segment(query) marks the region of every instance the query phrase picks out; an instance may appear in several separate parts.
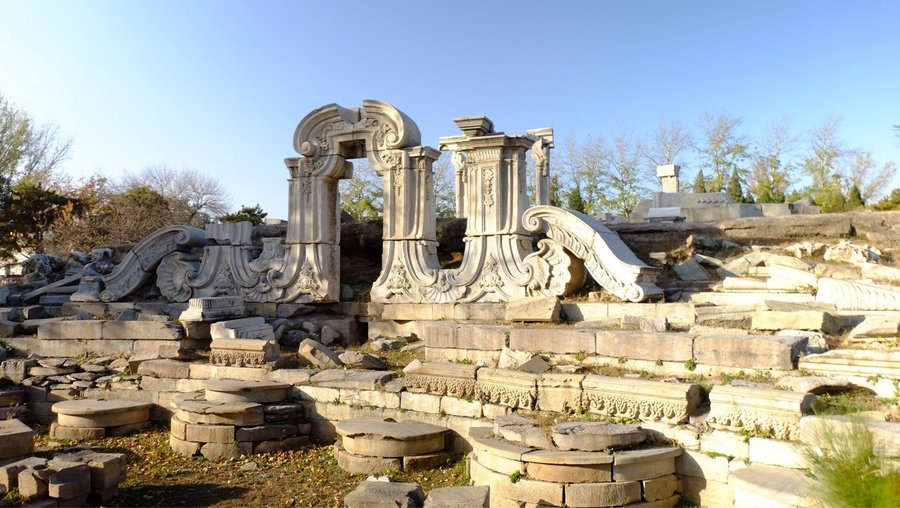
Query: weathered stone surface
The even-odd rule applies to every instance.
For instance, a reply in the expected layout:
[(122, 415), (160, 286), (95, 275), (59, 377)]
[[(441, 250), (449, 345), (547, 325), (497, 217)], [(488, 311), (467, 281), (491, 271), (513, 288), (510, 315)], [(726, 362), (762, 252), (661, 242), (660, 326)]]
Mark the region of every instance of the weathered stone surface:
[(311, 339), (305, 339), (300, 344), (298, 354), (300, 358), (306, 361), (310, 364), (320, 368), (327, 369), (335, 368), (343, 364), (337, 354), (329, 348)]
[(704, 365), (712, 365), (733, 367), (788, 370), (792, 369), (808, 339), (795, 336), (743, 335), (724, 335), (705, 335), (697, 336), (694, 340), (694, 353), (697, 363)]
[(89, 494), (91, 489), (91, 472), (88, 465), (80, 462), (73, 462), (63, 461), (56, 458), (48, 462), (48, 467), (52, 472), (48, 480), (48, 495), (53, 498), (60, 499), (70, 499)]
[(412, 483), (364, 481), (354, 491), (349, 493), (344, 499), (344, 508), (353, 508), (400, 507), (408, 507), (423, 506), (425, 499), (424, 493), (418, 484)]
[(734, 488), (734, 500), (735, 506), (785, 506), (808, 507), (817, 506), (816, 502), (812, 499), (811, 494), (815, 488), (813, 480), (808, 477), (800, 471), (791, 469), (753, 464), (734, 472), (729, 477), (729, 484)]
[(366, 390), (379, 390), (387, 383), (395, 378), (395, 374), (389, 371), (377, 372), (362, 370), (332, 369), (323, 371), (313, 375), (310, 379), (310, 384), (338, 388)]
[(829, 415), (825, 416), (807, 416), (801, 419), (799, 426), (799, 440), (804, 444), (821, 447), (825, 442), (840, 443), (847, 439), (858, 439), (860, 433), (867, 432), (871, 435), (875, 451), (879, 455), (885, 457), (900, 457), (900, 425), (895, 422), (867, 421), (852, 417)]
[(181, 455), (189, 457), (193, 456), (199, 453), (201, 444), (180, 439), (173, 435), (169, 435), (169, 447), (175, 452)]
[(53, 422), (51, 425), (49, 434), (52, 438), (56, 439), (76, 441), (101, 439), (106, 436), (106, 428), (102, 427), (75, 427), (63, 425)]
[(555, 353), (559, 354), (585, 352), (591, 355), (595, 352), (596, 342), (594, 334), (589, 331), (570, 328), (515, 328), (510, 331), (509, 349), (541, 353)]
[(809, 466), (803, 456), (805, 450), (803, 445), (793, 442), (766, 438), (754, 437), (749, 437), (749, 459), (751, 463), (756, 464), (769, 465), (797, 469), (803, 469)]
[(577, 412), (581, 410), (581, 382), (585, 375), (561, 373), (543, 373), (538, 382), (537, 408), (541, 410), (561, 412)]
[(537, 394), (537, 375), (500, 369), (483, 368), (478, 370), (474, 396), (484, 403), (497, 404), (509, 407), (529, 409), (533, 408)]
[(355, 369), (378, 370), (387, 370), (387, 364), (380, 358), (370, 354), (357, 351), (346, 351), (337, 356), (343, 364)]
[(637, 482), (615, 482), (613, 483), (587, 483), (566, 485), (565, 490), (566, 505), (573, 508), (592, 507), (604, 507), (619, 506), (637, 502), (641, 500), (641, 484)]
[[(610, 464), (590, 464), (586, 465), (574, 464), (550, 464), (539, 462), (525, 462), (525, 469), (528, 476), (536, 480), (543, 481), (561, 483), (585, 483), (606, 482), (611, 481), (612, 477)], [(523, 458), (529, 456), (526, 453)]]
[[(705, 453), (722, 455), (740, 460), (747, 460), (749, 457), (749, 444), (742, 435), (735, 432), (720, 430), (716, 430), (701, 434), (700, 439), (700, 450)], [(738, 464), (732, 460), (728, 465), (730, 470), (732, 465)]]
[(471, 324), (461, 324), (457, 330), (455, 345), (435, 345), (429, 344), (426, 336), (426, 346), (431, 347), (452, 347), (463, 349), (483, 350), (492, 351), (499, 350), (508, 345), (510, 329), (508, 326), (497, 326), (482, 324), (473, 325)]
[(553, 296), (549, 297), (529, 297), (510, 300), (507, 304), (505, 317), (507, 321), (527, 321), (538, 322), (559, 321), (561, 307), (560, 302), (558, 297)]
[(33, 437), (34, 433), (32, 429), (21, 421), (14, 419), (0, 421), (0, 449), (0, 460), (32, 454), (33, 450)]
[(564, 497), (563, 490), (564, 486), (560, 483), (548, 482), (525, 479), (521, 479), (514, 484), (507, 478), (503, 481), (494, 482), (491, 486), (491, 494), (523, 503), (533, 503), (537, 505), (562, 506)]
[(200, 446), (200, 454), (210, 461), (217, 461), (227, 459), (234, 459), (238, 458), (243, 454), (236, 442), (230, 442), (228, 443), (205, 443)]
[(528, 373), (538, 375), (550, 370), (551, 366), (540, 356), (535, 356), (518, 366), (517, 370)]
[(517, 369), (522, 364), (530, 360), (535, 357), (535, 353), (527, 351), (515, 351), (509, 348), (505, 347), (501, 350), (497, 364), (497, 368), (504, 369)]
[(403, 469), (403, 461), (402, 457), (381, 457), (362, 455), (357, 455), (346, 451), (340, 442), (336, 442), (333, 448), (333, 454), (340, 468), (352, 474), (379, 474), (389, 470), (399, 471)]
[(45, 340), (97, 339), (103, 339), (102, 335), (103, 321), (76, 320), (78, 321), (54, 321), (41, 324), (38, 328), (38, 339)]
[(478, 485), (473, 486), (459, 487), (445, 487), (433, 489), (429, 492), (424, 504), (424, 508), (487, 508), (489, 499), (489, 487)]
[(407, 373), (404, 377), (404, 383), (407, 390), (418, 392), (424, 392), (441, 395), (448, 395), (460, 398), (474, 397), (477, 366), (442, 362), (427, 362), (418, 369)]
[(715, 386), (710, 393), (710, 412), (706, 420), (709, 425), (719, 429), (770, 432), (778, 439), (796, 439), (798, 435), (798, 424), (802, 416), (809, 413), (815, 400), (815, 395), (774, 389), (727, 386)]
[(288, 424), (270, 424), (257, 426), (236, 428), (235, 439), (240, 442), (245, 441), (252, 441), (254, 442), (287, 438), (298, 434), (299, 430), (298, 425)]
[(420, 471), (440, 468), (446, 464), (448, 459), (447, 453), (443, 452), (438, 452), (436, 453), (415, 455), (403, 457), (403, 467), (404, 471)]
[(264, 421), (263, 409), (261, 405), (256, 403), (223, 403), (189, 399), (176, 397), (171, 403), (172, 408), (175, 409), (175, 417), (186, 423), (195, 424), (249, 426), (262, 425)]
[(606, 415), (662, 421), (674, 423), (683, 423), (702, 400), (700, 386), (686, 383), (677, 383), (588, 375), (582, 382), (582, 405), (585, 410)]
[(79, 427), (111, 427), (139, 423), (149, 421), (149, 412), (152, 405), (144, 402), (120, 400), (100, 400), (82, 399), (57, 402), (52, 407), (52, 411), (57, 414), (57, 422), (60, 426)]
[(900, 289), (890, 286), (871, 284), (855, 281), (849, 281), (827, 278), (821, 278), (816, 295), (816, 301), (835, 305), (838, 309), (847, 310), (872, 310), (895, 311), (900, 310)]
[(861, 338), (872, 337), (896, 337), (900, 336), (900, 313), (893, 313), (885, 315), (870, 315), (864, 316), (862, 321), (853, 328), (850, 333), (851, 337), (857, 337)]
[(800, 359), (799, 368), (824, 375), (830, 376), (837, 375), (860, 376), (864, 377), (879, 376), (894, 379), (900, 379), (900, 352), (887, 352), (877, 351), (836, 349), (820, 354), (808, 355)]
[(482, 415), (482, 409), (483, 405), (481, 401), (477, 400), (472, 400), (460, 399), (448, 396), (443, 396), (440, 402), (440, 411), (448, 415), (463, 416), (473, 418), (480, 418)]
[(119, 339), (130, 340), (159, 340), (166, 341), (170, 340), (174, 341), (184, 339), (184, 331), (177, 323), (166, 321), (104, 321), (102, 325), (102, 335), (104, 339), (111, 340)]
[(539, 448), (552, 448), (553, 445), (548, 436), (543, 430), (537, 427), (533, 421), (515, 414), (498, 416), (494, 420), (494, 434), (508, 441), (528, 447)]
[(231, 443), (236, 440), (235, 435), (236, 427), (228, 425), (209, 425), (187, 424), (185, 431), (185, 440), (200, 443)]
[(680, 280), (689, 281), (705, 281), (710, 280), (710, 275), (697, 260), (692, 258), (674, 266), (673, 268)]
[(693, 351), (693, 336), (685, 333), (653, 333), (618, 331), (596, 331), (596, 352), (601, 355), (616, 358), (636, 359), (654, 361), (658, 360), (680, 362), (691, 360)]
[(568, 422), (554, 425), (551, 430), (551, 436), (554, 444), (559, 448), (565, 450), (579, 450), (591, 452), (601, 451), (610, 448), (625, 448), (639, 443), (647, 439), (647, 432), (641, 429), (637, 425), (617, 424), (598, 422)]
[(432, 453), (443, 450), (446, 428), (410, 420), (398, 422), (373, 418), (354, 418), (338, 422), (335, 426), (336, 432), (342, 436), (343, 444), (347, 451), (356, 455), (386, 457), (399, 457)]
[(262, 366), (276, 362), (280, 357), (280, 351), (277, 342), (273, 340), (251, 339), (219, 339), (211, 341), (210, 362), (217, 365), (230, 366)]
[(681, 483), (679, 479), (674, 475), (670, 474), (656, 478), (646, 480), (642, 482), (644, 500), (649, 502), (667, 500), (680, 491)]

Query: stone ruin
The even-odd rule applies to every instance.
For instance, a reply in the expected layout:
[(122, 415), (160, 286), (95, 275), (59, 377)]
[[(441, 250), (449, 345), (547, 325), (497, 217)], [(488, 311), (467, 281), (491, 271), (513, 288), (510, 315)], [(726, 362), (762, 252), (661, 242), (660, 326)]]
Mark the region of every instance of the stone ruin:
[[(114, 266), (112, 251), (98, 250), (76, 270), (64, 271), (41, 259), (31, 285), (21, 291), (1, 290), (0, 328), (14, 356), (2, 361), (0, 415), (10, 419), (0, 427), (0, 485), (61, 505), (111, 499), (124, 475), (124, 458), (77, 449), (50, 460), (32, 457), (32, 430), (17, 419), (29, 418), (50, 427), (50, 438), (80, 441), (138, 431), (155, 421), (169, 428), (169, 446), (182, 456), (222, 460), (331, 442), (337, 465), (355, 474), (442, 467), (450, 453), (466, 453), (472, 486), (424, 490), (416, 484), (367, 480), (344, 498), (346, 507), (389, 502), (412, 506), (673, 506), (684, 500), (711, 506), (812, 506), (817, 483), (804, 474), (806, 448), (820, 446), (823, 429), (841, 433), (854, 420), (813, 414), (819, 396), (856, 388), (895, 401), (900, 393), (900, 269), (878, 263), (881, 251), (844, 240), (832, 245), (807, 241), (784, 247), (742, 247), (738, 233), (716, 240), (702, 226), (655, 224), (610, 228), (592, 218), (548, 205), (550, 128), (513, 136), (496, 132), (487, 117), (458, 118), (461, 135), (440, 138), (439, 148), (451, 151), (457, 186), (457, 215), (465, 219), (464, 252), (458, 268), (440, 268), (431, 167), (439, 152), (420, 145), (419, 131), (410, 119), (386, 103), (366, 100), (359, 110), (329, 105), (307, 114), (293, 136), (300, 157), (285, 160), (290, 174), (290, 213), (285, 236), (254, 240), (250, 223), (165, 227), (137, 244)], [(366, 301), (341, 301), (338, 179), (352, 177), (351, 159), (367, 157), (385, 183), (381, 268)], [(900, 244), (882, 215), (880, 230), (836, 216), (813, 227), (807, 219), (783, 220), (780, 231), (832, 231), (834, 239), (861, 232)], [(892, 472), (900, 459), (900, 413), (867, 415), (866, 429)], [(615, 299), (563, 299), (583, 284), (588, 274)], [(383, 358), (400, 349), (417, 357), (400, 372), (389, 369)], [(772, 223), (727, 225), (743, 235), (772, 235)], [(527, 206), (528, 151), (535, 176), (535, 206)], [(722, 384), (703, 385), (704, 376), (720, 376)]]

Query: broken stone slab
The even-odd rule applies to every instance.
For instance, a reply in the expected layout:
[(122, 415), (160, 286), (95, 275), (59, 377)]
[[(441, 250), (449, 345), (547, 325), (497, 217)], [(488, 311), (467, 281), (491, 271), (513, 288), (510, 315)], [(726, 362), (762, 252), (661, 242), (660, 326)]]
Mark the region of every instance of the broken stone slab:
[(816, 295), (816, 301), (835, 305), (840, 310), (877, 310), (896, 311), (900, 310), (900, 288), (879, 285), (855, 281), (850, 281), (827, 278), (822, 278), (819, 282), (819, 286)]
[[(795, 287), (799, 289), (806, 288), (816, 288), (818, 285), (818, 276), (814, 273), (809, 271), (809, 266), (802, 269), (781, 265), (774, 265), (769, 267), (768, 274), (770, 279), (769, 284), (770, 288), (781, 287)], [(796, 259), (794, 258), (786, 257), (786, 259)], [(776, 283), (773, 286), (772, 282)]]
[(780, 378), (777, 382), (778, 386), (787, 388), (794, 392), (809, 393), (817, 395), (824, 394), (840, 393), (850, 390), (853, 386), (849, 381), (831, 377), (817, 376), (787, 376)]
[(142, 423), (149, 421), (149, 412), (153, 404), (143, 402), (123, 400), (108, 400), (80, 399), (57, 402), (52, 407), (52, 412), (57, 414), (57, 423), (62, 426), (77, 427), (102, 428)]
[(221, 321), (210, 324), (210, 335), (213, 340), (220, 339), (250, 339), (275, 340), (274, 330), (271, 325), (267, 324), (264, 318), (260, 317), (245, 318)]
[(483, 403), (496, 404), (513, 408), (533, 409), (537, 394), (537, 382), (539, 376), (523, 372), (489, 368), (480, 368), (477, 373), (474, 396)]
[(488, 508), (489, 496), (489, 486), (475, 485), (472, 486), (444, 487), (433, 489), (429, 492), (424, 504), (424, 508)]
[(269, 366), (280, 360), (280, 349), (276, 341), (272, 340), (252, 339), (218, 339), (212, 341), (210, 345), (210, 363), (217, 365), (242, 367), (246, 366), (261, 367)]
[(694, 384), (618, 378), (606, 376), (587, 375), (582, 382), (582, 402), (584, 410), (614, 417), (625, 417), (638, 419), (657, 420), (673, 423), (684, 423), (702, 400), (700, 385)]
[(532, 374), (541, 374), (550, 370), (551, 366), (540, 356), (535, 356), (518, 366), (517, 370)]
[(722, 282), (722, 288), (726, 291), (760, 291), (764, 292), (770, 290), (765, 281), (757, 279), (738, 277), (725, 277)]
[(788, 440), (796, 440), (798, 436), (798, 425), (801, 418), (811, 412), (816, 398), (813, 394), (763, 388), (727, 386), (715, 386), (710, 393), (710, 412), (705, 422), (714, 428), (735, 431), (745, 431), (769, 433), (777, 439)]
[(363, 417), (343, 420), (335, 424), (335, 430), (342, 438), (343, 446), (347, 451), (356, 455), (383, 457), (402, 457), (432, 453), (444, 450), (447, 428), (411, 420), (397, 421)]
[(541, 429), (537, 427), (533, 421), (514, 414), (497, 416), (494, 420), (494, 434), (499, 437), (508, 441), (525, 446), (535, 448), (552, 448), (553, 445), (546, 433)]
[(290, 385), (282, 383), (255, 381), (223, 380), (207, 380), (202, 382), (205, 393), (204, 399), (211, 402), (244, 402), (267, 403), (282, 401), (287, 398)]
[(239, 296), (224, 296), (220, 297), (191, 298), (188, 303), (188, 308), (179, 315), (179, 320), (183, 322), (206, 321), (215, 321), (240, 318), (246, 314), (246, 310), (243, 299)]
[(429, 393), (440, 395), (449, 395), (453, 397), (466, 399), (475, 395), (476, 372), (479, 368), (474, 365), (459, 364), (446, 362), (426, 362), (419, 368), (406, 373), (404, 377), (404, 384), (407, 390), (414, 392)]
[(48, 480), (48, 495), (52, 498), (66, 500), (89, 494), (91, 489), (91, 472), (88, 465), (80, 462), (74, 462), (64, 461), (54, 458), (47, 463), (48, 467), (52, 472)]
[(535, 357), (535, 353), (527, 351), (515, 351), (509, 348), (505, 347), (501, 350), (498, 362), (497, 367), (503, 369), (516, 369), (521, 365)]
[(395, 506), (400, 507), (415, 507), (422, 506), (426, 500), (423, 490), (418, 484), (411, 483), (370, 481), (364, 481), (344, 498), (344, 508), (367, 508)]
[(335, 368), (343, 364), (338, 355), (334, 351), (320, 343), (311, 339), (304, 339), (300, 344), (298, 354), (299, 357), (307, 362), (311, 365), (324, 369), (330, 369)]
[(558, 297), (552, 296), (547, 297), (529, 297), (510, 300), (507, 304), (505, 317), (506, 321), (549, 322), (555, 322), (560, 320), (561, 305)]
[(624, 448), (641, 443), (648, 437), (647, 432), (636, 425), (606, 423), (600, 422), (567, 422), (554, 425), (551, 430), (551, 436), (554, 444), (559, 448), (565, 450), (577, 450), (589, 452), (601, 451), (610, 448)]
[(15, 419), (0, 420), (0, 444), (0, 460), (8, 459), (26, 455), (33, 453), (33, 437), (34, 433), (31, 428), (19, 420)]
[(699, 364), (704, 365), (767, 369), (791, 370), (805, 347), (807, 339), (803, 337), (793, 336), (747, 335), (721, 334), (723, 335), (700, 335), (694, 338), (695, 361)]
[(188, 379), (190, 376), (190, 363), (167, 359), (153, 359), (141, 362), (138, 366), (136, 373), (145, 376), (151, 376), (160, 378), (183, 379)]
[(264, 420), (263, 406), (257, 403), (243, 402), (213, 402), (197, 399), (198, 395), (192, 394), (176, 395), (170, 404), (175, 411), (175, 418), (189, 424), (251, 426), (264, 425)]
[(28, 457), (21, 460), (12, 462), (0, 467), (0, 491), (7, 492), (18, 487), (18, 476), (21, 471), (29, 468), (42, 467), (46, 467), (47, 459), (39, 457)]

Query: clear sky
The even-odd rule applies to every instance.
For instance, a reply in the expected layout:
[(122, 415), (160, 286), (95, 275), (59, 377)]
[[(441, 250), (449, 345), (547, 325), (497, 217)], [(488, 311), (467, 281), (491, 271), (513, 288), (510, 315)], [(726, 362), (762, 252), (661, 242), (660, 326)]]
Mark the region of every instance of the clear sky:
[(234, 196), (234, 206), (259, 204), (275, 218), (287, 216), (286, 156), (294, 156), (291, 137), (298, 122), (311, 110), (331, 102), (357, 108), (367, 98), (389, 101), (418, 123), (426, 145), (436, 146), (438, 137), (457, 133), (452, 117), (487, 114), (498, 129), (512, 134), (544, 126), (555, 127), (558, 137), (619, 132), (649, 133), (663, 117), (693, 124), (704, 111), (732, 113), (744, 117), (743, 132), (757, 138), (771, 122), (788, 117), (796, 134), (822, 123), (830, 114), (844, 117), (840, 135), (849, 147), (871, 150), (879, 162), (900, 160), (900, 142), (891, 126), (900, 123), (900, 1), (556, 1), (228, 1), (74, 1), (0, 0), (0, 93), (40, 121), (57, 124), (75, 146), (64, 170), (79, 178), (99, 171), (113, 177), (159, 163), (216, 174)]

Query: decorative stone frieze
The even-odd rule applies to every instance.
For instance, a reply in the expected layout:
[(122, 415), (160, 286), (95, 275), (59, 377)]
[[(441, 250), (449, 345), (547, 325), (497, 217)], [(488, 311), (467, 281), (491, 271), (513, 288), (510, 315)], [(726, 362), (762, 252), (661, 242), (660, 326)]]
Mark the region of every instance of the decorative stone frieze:
[(489, 368), (483, 368), (478, 370), (474, 396), (484, 403), (496, 404), (514, 408), (533, 409), (537, 395), (537, 382), (539, 376), (523, 372)]
[(421, 392), (442, 395), (448, 395), (459, 398), (468, 398), (475, 395), (476, 375), (477, 366), (440, 362), (430, 362), (415, 370), (407, 373), (404, 377), (404, 384), (407, 390), (415, 392)]
[(684, 423), (701, 401), (700, 386), (692, 384), (677, 383), (587, 375), (582, 382), (582, 402), (584, 410), (615, 417), (625, 417), (646, 420), (656, 420), (673, 423)]
[(802, 416), (810, 412), (816, 396), (812, 394), (762, 388), (726, 386), (715, 386), (710, 393), (710, 412), (706, 419), (706, 423), (715, 428), (736, 431), (746, 431), (785, 440), (796, 440), (798, 436), (798, 425)]

